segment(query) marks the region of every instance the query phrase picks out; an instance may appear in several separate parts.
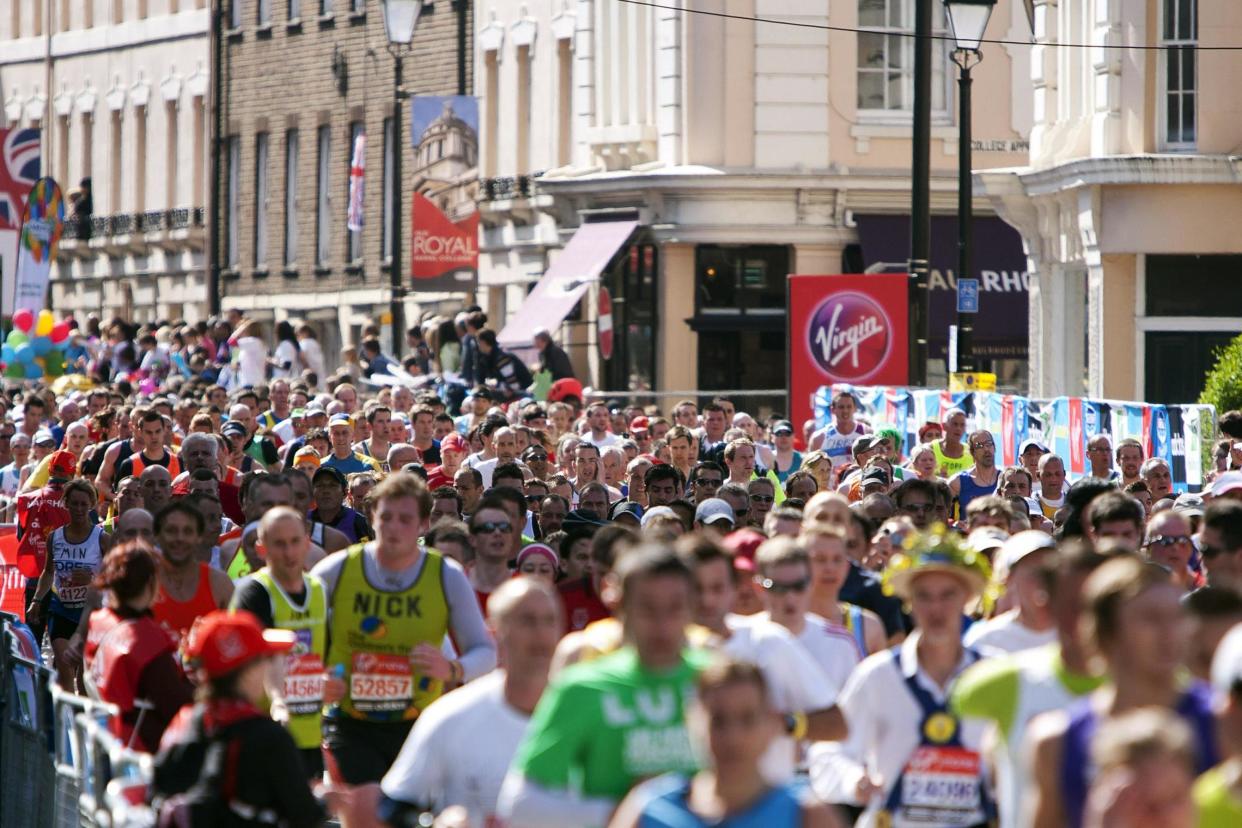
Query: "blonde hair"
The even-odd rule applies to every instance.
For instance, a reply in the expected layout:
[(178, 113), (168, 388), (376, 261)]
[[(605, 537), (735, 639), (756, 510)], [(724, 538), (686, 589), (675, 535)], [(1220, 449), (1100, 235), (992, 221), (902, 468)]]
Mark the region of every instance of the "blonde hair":
[(1193, 735), (1189, 727), (1181, 717), (1164, 708), (1146, 707), (1129, 711), (1108, 719), (1102, 723), (1091, 744), (1091, 757), (1099, 773), (1123, 767), (1134, 767), (1152, 759), (1167, 758), (1174, 760), (1193, 775), (1195, 764), (1195, 745)]
[(369, 496), (376, 505), (387, 499), (412, 498), (418, 503), (421, 520), (426, 520), (430, 515), (432, 508), (432, 499), (426, 485), (421, 478), (410, 472), (397, 472), (388, 475), (371, 490)]

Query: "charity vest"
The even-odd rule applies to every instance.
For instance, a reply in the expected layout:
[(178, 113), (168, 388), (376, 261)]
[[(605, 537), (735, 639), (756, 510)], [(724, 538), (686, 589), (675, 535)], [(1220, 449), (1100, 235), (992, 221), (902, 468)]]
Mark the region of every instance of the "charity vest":
[[(138, 687), (144, 670), (157, 658), (175, 650), (172, 637), (149, 614), (125, 620), (106, 608), (92, 612), (86, 662), (91, 684), (101, 700), (117, 706), (121, 714), (109, 718), (109, 730), (125, 744), (129, 745), (140, 712), (136, 707)], [(153, 752), (159, 746), (134, 743), (137, 749)]]
[(296, 637), (295, 644), (287, 656), (284, 683), (284, 698), (289, 714), (288, 729), (300, 749), (317, 748), (322, 741), (321, 720), (323, 689), (324, 658), (326, 652), (327, 616), (326, 593), (322, 582), (314, 575), (303, 575), (308, 593), (302, 606), (295, 605), (267, 569), (261, 569), (251, 576), (266, 589), (271, 602), (274, 627), (293, 631)]
[(45, 568), (47, 539), (55, 529), (69, 523), (69, 515), (63, 504), (63, 484), (53, 483), (40, 489), (20, 494), (17, 500), (17, 520), (23, 531), (17, 553), (17, 565), (22, 575), (31, 578), (38, 578)]
[[(914, 674), (902, 678), (922, 712), (919, 728), (920, 743), (889, 790), (879, 824), (896, 828), (962, 828), (984, 824), (995, 818), (995, 809), (987, 791), (982, 758), (979, 753), (964, 746), (961, 740), (961, 720), (948, 709), (947, 703), (938, 702), (918, 681)], [(889, 651), (900, 673), (900, 648)], [(976, 662), (979, 657), (974, 651), (968, 650)]]
[[(145, 460), (145, 456), (141, 451), (132, 456), (132, 476), (136, 478), (140, 476), (143, 470), (150, 465), (159, 465), (155, 462), (149, 463)], [(176, 454), (166, 449), (165, 452), (168, 456), (167, 469), (174, 480), (180, 473), (180, 465)]]
[(76, 577), (78, 570), (88, 570), (93, 576), (102, 565), (102, 558), (100, 540), (103, 530), (99, 525), (92, 528), (86, 539), (77, 543), (70, 543), (65, 535), (65, 526), (52, 531), (48, 543), (54, 569), (52, 613), (77, 621), (86, 602), (90, 587), (89, 583), (79, 583)]
[(963, 445), (963, 455), (958, 458), (952, 458), (943, 453), (942, 441), (934, 440), (931, 445), (936, 460), (938, 473), (941, 477), (950, 478), (959, 472), (964, 471), (974, 466), (974, 460)]
[(423, 567), (412, 587), (403, 591), (385, 591), (370, 584), (364, 572), (364, 545), (350, 546), (331, 602), (329, 665), (343, 667), (348, 692), (339, 707), (351, 717), (380, 722), (413, 719), (443, 692), (442, 682), (418, 674), (409, 662), (412, 649), (423, 642), (439, 647), (449, 629), (449, 609), (442, 585), (443, 560), (439, 553), (425, 548)]

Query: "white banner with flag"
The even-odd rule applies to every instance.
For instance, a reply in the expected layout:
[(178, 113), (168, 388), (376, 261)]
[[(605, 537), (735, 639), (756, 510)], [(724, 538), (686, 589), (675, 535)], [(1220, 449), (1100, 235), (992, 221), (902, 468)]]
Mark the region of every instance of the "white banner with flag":
[(350, 232), (361, 232), (364, 225), (365, 156), (366, 135), (360, 132), (355, 138), (349, 178), (349, 199), (347, 219), (347, 227)]
[(18, 245), (26, 199), (32, 187), (38, 179), (40, 168), (40, 134), (38, 129), (17, 127), (0, 128), (0, 287), (0, 313), (10, 316), (13, 311), (13, 298), (18, 255)]

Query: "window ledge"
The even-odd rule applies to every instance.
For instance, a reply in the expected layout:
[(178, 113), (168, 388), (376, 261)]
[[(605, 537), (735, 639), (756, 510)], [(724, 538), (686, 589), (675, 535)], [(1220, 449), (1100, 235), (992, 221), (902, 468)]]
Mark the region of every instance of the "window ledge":
[(380, 263), (379, 268), (381, 272), (387, 274), (392, 272), (392, 261), (391, 257), (385, 257)]
[(227, 39), (232, 41), (241, 40), (243, 37), (243, 31), (242, 27), (234, 27), (226, 30), (225, 34)]
[(299, 275), (299, 270), (295, 267), (284, 267), (281, 272), (282, 276), (286, 278), (297, 278)]
[(223, 279), (236, 280), (240, 278), (240, 271), (235, 268), (226, 268), (221, 271), (221, 276)]
[(273, 25), (270, 21), (257, 26), (255, 32), (257, 38), (271, 38), (273, 31)]
[(361, 276), (364, 272), (364, 268), (361, 262), (356, 262), (345, 266), (344, 271), (347, 275), (354, 276)]
[(322, 27), (326, 27), (335, 25), (335, 17), (334, 13), (328, 12), (317, 17), (318, 24)]
[(253, 270), (252, 274), (253, 278), (259, 279), (262, 278), (267, 278), (269, 275), (269, 270), (265, 267), (258, 267)]
[(313, 271), (316, 277), (329, 276), (332, 272), (332, 268), (322, 265), (316, 265)]
[[(909, 141), (911, 137), (911, 122), (909, 118), (902, 119), (882, 116), (869, 116), (864, 113), (858, 113), (859, 121), (850, 127), (850, 135), (855, 141), (855, 151), (861, 155), (869, 152), (871, 139), (887, 140), (892, 139)], [(947, 116), (933, 114), (930, 131), (932, 140), (943, 140), (945, 154), (955, 154), (958, 135), (958, 129)]]
[(301, 32), (302, 28), (302, 21), (300, 17), (288, 20), (285, 25), (286, 30), (290, 32)]
[(366, 17), (366, 12), (365, 9), (349, 12), (348, 19), (351, 24), (357, 24), (365, 21)]

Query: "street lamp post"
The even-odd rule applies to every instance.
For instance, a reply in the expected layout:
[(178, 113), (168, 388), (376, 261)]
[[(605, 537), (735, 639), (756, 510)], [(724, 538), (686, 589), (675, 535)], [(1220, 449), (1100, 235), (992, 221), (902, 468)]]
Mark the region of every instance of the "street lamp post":
[(382, 0), (382, 10), (389, 51), (394, 60), (393, 137), (393, 180), (391, 190), (392, 229), (390, 267), (390, 309), (393, 355), (400, 358), (405, 331), (403, 274), (401, 265), (403, 183), (402, 172), (402, 99), (409, 96), (403, 88), (403, 57), (410, 49), (413, 36), (422, 8), (422, 0)]
[[(973, 191), (971, 129), (971, 68), (982, 60), (980, 45), (996, 0), (944, 0), (954, 41), (953, 61), (959, 66), (959, 169), (958, 192), (958, 265), (957, 276), (960, 291), (960, 279), (972, 277), (973, 269), (972, 256)], [(959, 301), (957, 317), (957, 367), (960, 372), (971, 372), (976, 370), (973, 352), (973, 319), (976, 314), (963, 312)]]

